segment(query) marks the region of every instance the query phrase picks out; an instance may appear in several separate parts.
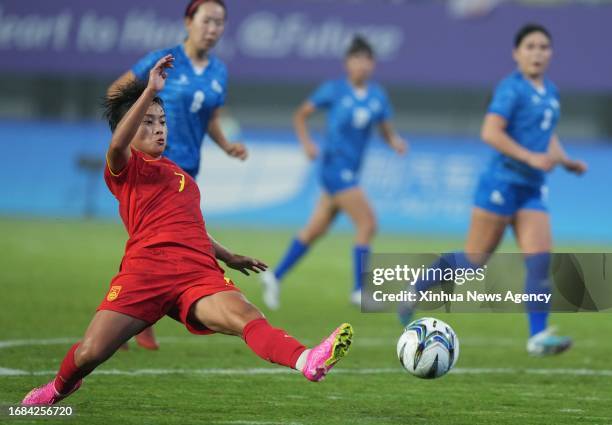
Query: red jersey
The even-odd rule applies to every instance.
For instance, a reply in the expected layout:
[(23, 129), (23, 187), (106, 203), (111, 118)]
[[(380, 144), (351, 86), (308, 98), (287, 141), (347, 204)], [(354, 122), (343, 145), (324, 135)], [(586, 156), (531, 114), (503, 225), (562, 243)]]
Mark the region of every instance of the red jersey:
[(112, 173), (107, 164), (104, 175), (107, 186), (119, 202), (119, 213), (129, 235), (125, 251), (125, 257), (131, 257), (143, 248), (178, 247), (196, 255), (203, 254), (211, 258), (216, 263), (214, 256), (214, 249), (206, 231), (205, 224), (200, 207), (200, 194), (197, 184), (189, 175), (173, 162), (166, 158), (152, 159), (145, 154), (130, 147), (131, 156), (127, 165), (119, 174)]

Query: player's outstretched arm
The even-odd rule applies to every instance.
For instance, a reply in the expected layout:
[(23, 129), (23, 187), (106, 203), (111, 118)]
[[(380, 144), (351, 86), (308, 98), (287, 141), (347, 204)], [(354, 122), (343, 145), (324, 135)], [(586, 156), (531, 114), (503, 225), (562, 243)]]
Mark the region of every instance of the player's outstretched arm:
[(388, 145), (397, 153), (401, 155), (406, 153), (408, 148), (408, 144), (396, 131), (391, 122), (387, 120), (380, 123), (380, 131), (383, 138)]
[(239, 271), (248, 276), (250, 271), (257, 273), (267, 270), (268, 266), (259, 260), (249, 257), (233, 253), (219, 243), (209, 234), (208, 235), (213, 245), (215, 252), (215, 256), (218, 260), (222, 261), (229, 267)]
[(207, 131), (212, 140), (229, 156), (245, 161), (248, 156), (248, 152), (244, 144), (237, 142), (232, 143), (228, 141), (223, 132), (220, 119), (220, 108), (215, 109), (209, 122), (209, 125)]
[(506, 119), (498, 114), (488, 113), (485, 117), (481, 131), (481, 136), (482, 140), (497, 150), (504, 154), (527, 164), (534, 168), (547, 172), (552, 170), (557, 164), (554, 157), (548, 153), (539, 153), (531, 151), (522, 146), (508, 135), (506, 131), (507, 123)]
[(580, 175), (584, 174), (588, 170), (588, 166), (585, 162), (578, 160), (574, 160), (568, 157), (557, 135), (555, 133), (551, 138), (548, 151), (550, 155), (554, 157), (556, 161), (564, 167), (568, 171)]
[(315, 160), (319, 153), (317, 144), (312, 140), (307, 124), (308, 118), (316, 111), (316, 107), (310, 101), (306, 101), (298, 108), (294, 115), (293, 120), (294, 128), (297, 136), (307, 156), (311, 160)]
[(109, 167), (114, 173), (118, 173), (122, 171), (128, 163), (131, 153), (129, 147), (143, 119), (146, 112), (159, 91), (163, 89), (167, 75), (165, 70), (171, 67), (174, 59), (171, 55), (168, 55), (159, 60), (150, 72), (148, 84), (144, 92), (136, 102), (125, 115), (119, 123), (113, 134), (107, 153), (107, 159)]

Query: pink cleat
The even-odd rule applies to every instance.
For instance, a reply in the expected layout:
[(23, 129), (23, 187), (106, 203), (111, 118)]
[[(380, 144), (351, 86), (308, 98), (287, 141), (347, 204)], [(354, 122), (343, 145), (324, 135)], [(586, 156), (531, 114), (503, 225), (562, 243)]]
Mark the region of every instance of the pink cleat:
[(54, 379), (48, 383), (40, 387), (34, 388), (26, 395), (21, 403), (23, 405), (52, 405), (57, 403), (70, 395), (79, 389), (83, 380), (79, 380), (72, 390), (66, 394), (62, 394), (58, 393), (54, 386)]
[(315, 382), (321, 381), (326, 375), (335, 365), (338, 361), (346, 355), (351, 344), (353, 335), (353, 330), (351, 324), (345, 323), (340, 326), (328, 337), (315, 347), (310, 350), (307, 357), (305, 366), (303, 370), (303, 375), (309, 380)]

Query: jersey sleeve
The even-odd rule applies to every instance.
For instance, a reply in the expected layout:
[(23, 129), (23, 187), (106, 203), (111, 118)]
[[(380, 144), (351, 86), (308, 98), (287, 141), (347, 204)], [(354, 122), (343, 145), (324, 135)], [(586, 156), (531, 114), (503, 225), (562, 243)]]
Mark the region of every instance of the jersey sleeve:
[(131, 155), (124, 169), (117, 173), (113, 172), (110, 168), (108, 161), (108, 157), (105, 158), (104, 178), (108, 188), (115, 197), (119, 198), (123, 188), (124, 188), (131, 179), (137, 166), (137, 162), (138, 160), (137, 155), (131, 147)]
[(334, 101), (335, 97), (335, 85), (333, 81), (329, 81), (319, 86), (312, 95), (307, 99), (318, 109), (325, 109), (331, 107)]
[(148, 81), (148, 75), (150, 71), (157, 62), (157, 61), (163, 57), (166, 52), (164, 51), (155, 51), (148, 54), (138, 61), (131, 69), (131, 70), (137, 78), (142, 81)]
[(499, 115), (503, 117), (507, 120), (509, 120), (518, 102), (518, 92), (510, 80), (503, 80), (496, 88), (488, 108), (488, 113), (491, 113)]

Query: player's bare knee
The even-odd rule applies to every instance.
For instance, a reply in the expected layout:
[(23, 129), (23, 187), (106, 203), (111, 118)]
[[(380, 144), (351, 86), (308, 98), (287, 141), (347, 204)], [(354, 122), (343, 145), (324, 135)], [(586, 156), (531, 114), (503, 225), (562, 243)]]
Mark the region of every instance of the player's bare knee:
[(244, 328), (250, 321), (265, 317), (260, 311), (244, 297), (241, 295), (238, 297), (232, 297), (217, 306), (216, 311), (213, 315), (207, 314), (206, 317), (200, 317), (200, 322), (210, 329), (216, 332), (225, 334), (241, 336)]
[(109, 357), (108, 350), (104, 346), (97, 341), (87, 339), (81, 342), (74, 355), (74, 359), (75, 363), (78, 367), (85, 368), (95, 367), (105, 361)]
[(232, 330), (238, 335), (242, 335), (243, 330), (246, 325), (250, 322), (259, 319), (264, 318), (264, 316), (259, 309), (249, 302), (245, 300), (245, 302), (231, 313), (232, 314), (230, 322), (232, 323)]
[(532, 255), (543, 254), (550, 253), (552, 250), (552, 245), (545, 242), (541, 242), (543, 243), (536, 243), (523, 247), (523, 254), (527, 256)]
[(314, 242), (319, 238), (325, 234), (326, 228), (321, 227), (317, 226), (311, 226), (313, 227), (308, 227), (304, 229), (298, 233), (298, 239), (304, 243), (308, 245)]
[(359, 240), (363, 243), (369, 243), (373, 239), (377, 232), (377, 222), (373, 219), (365, 220), (357, 226), (357, 235)]
[(239, 318), (242, 321), (246, 321), (247, 323), (252, 320), (258, 319), (263, 317), (263, 315), (258, 308), (249, 302), (245, 302), (240, 308), (240, 309), (235, 312), (235, 317)]
[(297, 239), (304, 243), (310, 243), (310, 233), (306, 230), (308, 229), (301, 229), (297, 234)]
[(372, 217), (370, 222), (368, 225), (368, 229), (370, 238), (374, 238), (374, 237), (378, 232), (378, 227), (377, 222), (374, 217)]
[(310, 243), (314, 242), (321, 237), (326, 233), (326, 227), (317, 227), (312, 231)]

